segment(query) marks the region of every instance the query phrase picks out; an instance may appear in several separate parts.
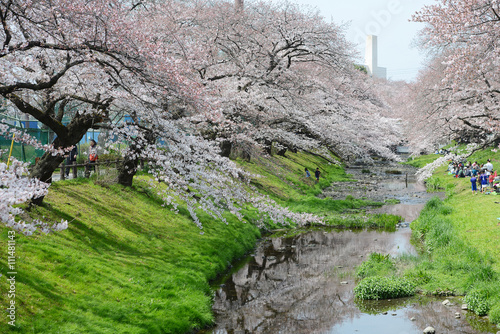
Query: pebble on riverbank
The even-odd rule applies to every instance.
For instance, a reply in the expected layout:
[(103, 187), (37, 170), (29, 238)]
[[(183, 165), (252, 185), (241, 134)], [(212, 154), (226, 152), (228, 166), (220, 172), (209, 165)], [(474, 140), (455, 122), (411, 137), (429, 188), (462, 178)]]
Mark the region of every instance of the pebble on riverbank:
[(430, 327), (425, 328), (423, 332), (425, 334), (435, 334), (435, 329), (433, 327), (429, 326)]

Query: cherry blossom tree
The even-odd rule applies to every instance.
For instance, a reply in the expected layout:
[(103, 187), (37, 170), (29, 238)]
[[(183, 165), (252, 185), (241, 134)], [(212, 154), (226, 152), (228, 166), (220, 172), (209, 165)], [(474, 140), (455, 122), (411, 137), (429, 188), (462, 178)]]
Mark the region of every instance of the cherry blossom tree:
[(500, 0), (442, 0), (434, 5), (426, 6), (413, 17), (414, 21), (428, 23), (422, 34), (422, 45), (433, 53), (433, 59), (429, 66), (421, 75), (411, 89), (414, 93), (412, 114), (418, 114), (417, 119), (424, 121), (420, 138), (428, 137), (454, 139), (470, 142), (497, 141), (500, 128), (500, 49), (498, 44), (500, 39)]
[[(117, 99), (122, 100), (123, 91), (117, 89), (122, 83), (128, 71), (124, 58), (116, 48), (122, 41), (122, 36), (115, 32), (127, 27), (119, 27), (126, 23), (118, 19), (124, 10), (119, 2), (99, 1), (37, 1), (1, 1), (0, 6), (0, 16), (2, 24), (0, 39), (2, 46), (0, 53), (0, 94), (18, 111), (30, 115), (55, 132), (54, 146), (63, 148), (75, 145), (92, 126), (107, 119)], [(33, 169), (32, 176), (46, 182), (50, 182), (53, 170), (64, 160), (63, 156), (46, 153)]]
[(14, 207), (14, 205), (20, 204), (37, 197), (46, 196), (48, 189), (48, 184), (35, 179), (29, 179), (23, 176), (27, 171), (27, 164), (18, 161), (13, 157), (9, 166), (5, 162), (0, 162), (0, 222), (4, 223), (5, 225), (25, 234), (30, 235), (39, 228), (45, 233), (52, 231), (60, 231), (66, 229), (68, 225), (67, 221), (63, 220), (59, 223), (55, 223), (51, 225), (38, 219), (28, 222), (15, 218), (24, 212), (20, 207)]
[(318, 13), (290, 3), (273, 4), (257, 2), (247, 3), (243, 11), (237, 11), (229, 4), (222, 2), (213, 4), (199, 13), (193, 24), (201, 48), (208, 51), (207, 56), (196, 64), (200, 77), (218, 99), (218, 105), (224, 116), (224, 122), (213, 127), (207, 133), (229, 142), (229, 147), (251, 147), (255, 144), (260, 145), (269, 154), (274, 147), (282, 154), (288, 149), (310, 150), (321, 147), (329, 148), (342, 158), (364, 155), (373, 152), (391, 155), (386, 146), (397, 134), (395, 122), (380, 116), (384, 107), (370, 89), (369, 79), (354, 67), (356, 53), (352, 46), (345, 38), (342, 27), (332, 23), (326, 23)]
[[(99, 0), (40, 0), (28, 2), (1, 1), (3, 50), (0, 56), (0, 93), (18, 110), (34, 117), (54, 130), (57, 136), (51, 152), (45, 154), (39, 167), (35, 168), (33, 176), (49, 181), (53, 170), (63, 159), (60, 148), (70, 149), (90, 127), (107, 129), (109, 147), (116, 140), (128, 143), (122, 153), (124, 161), (120, 171), (120, 183), (131, 186), (138, 159), (147, 159), (153, 176), (151, 187), (157, 189), (167, 205), (174, 209), (180, 204), (186, 204), (195, 222), (201, 227), (196, 212), (202, 210), (221, 220), (226, 209), (242, 218), (240, 211), (246, 202), (261, 210), (262, 218), (283, 224), (293, 221), (303, 224), (321, 221), (315, 216), (291, 213), (249, 187), (246, 173), (221, 154), (219, 147), (223, 143), (246, 148), (262, 147), (266, 152), (302, 149), (322, 154), (321, 149), (331, 149), (344, 159), (376, 153), (390, 157), (389, 145), (399, 140), (398, 124), (392, 117), (388, 106), (372, 89), (374, 82), (354, 67), (355, 52), (344, 36), (342, 27), (325, 22), (318, 14), (290, 4), (249, 3), (243, 10), (223, 1), (144, 1), (136, 3)], [(128, 114), (133, 121), (116, 124), (112, 120)]]

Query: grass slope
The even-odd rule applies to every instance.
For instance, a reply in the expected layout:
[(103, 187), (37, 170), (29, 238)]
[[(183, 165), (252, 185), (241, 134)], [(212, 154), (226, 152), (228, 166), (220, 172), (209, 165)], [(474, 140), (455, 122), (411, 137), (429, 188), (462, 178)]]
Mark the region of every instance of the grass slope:
[[(208, 280), (226, 268), (229, 263), (253, 247), (260, 233), (253, 225), (242, 223), (230, 216), (228, 226), (205, 215), (200, 215), (204, 225), (204, 235), (200, 235), (200, 231), (184, 211), (177, 215), (162, 207), (156, 199), (139, 186), (129, 190), (119, 186), (101, 187), (84, 180), (54, 183), (47, 199), (47, 205), (36, 209), (33, 214), (56, 220), (62, 217), (71, 221), (69, 229), (61, 233), (32, 237), (16, 236), (16, 284), (17, 326), (9, 329), (4, 318), (0, 323), (0, 332), (6, 333), (8, 329), (23, 333), (182, 333), (194, 328), (205, 326), (212, 321)], [(6, 250), (7, 228), (1, 228), (0, 249)], [(0, 301), (3, 308), (9, 302), (3, 288)], [(2, 255), (0, 263), (1, 272), (6, 273), (6, 259)]]
[[(321, 198), (317, 197), (323, 189), (329, 186), (334, 182), (350, 182), (354, 181), (340, 165), (331, 163), (337, 157), (331, 156), (324, 158), (301, 152), (295, 153), (287, 152), (286, 157), (276, 156), (251, 162), (239, 161), (240, 165), (248, 171), (254, 174), (262, 175), (263, 177), (252, 179), (251, 184), (268, 195), (277, 202), (293, 211), (311, 213), (321, 216), (326, 224), (335, 227), (361, 228), (370, 227), (381, 227), (394, 230), (396, 224), (402, 219), (398, 216), (382, 214), (366, 215), (363, 208), (370, 206), (380, 206), (384, 204), (355, 198), (349, 196), (344, 200), (334, 200), (330, 198)], [(317, 184), (313, 175), (317, 167), (321, 172), (320, 180)], [(306, 178), (304, 170), (307, 167), (311, 174), (311, 178)]]
[[(32, 216), (44, 216), (46, 221), (58, 221), (63, 218), (71, 222), (69, 229), (60, 233), (30, 237), (16, 234), (16, 327), (8, 327), (6, 318), (0, 322), (0, 332), (39, 333), (184, 333), (196, 328), (206, 327), (212, 323), (211, 296), (208, 282), (226, 269), (231, 262), (253, 248), (261, 233), (253, 224), (238, 221), (234, 216), (227, 215), (228, 225), (199, 212), (204, 227), (202, 236), (183, 206), (177, 215), (162, 206), (160, 201), (145, 186), (140, 177), (136, 177), (133, 188), (126, 188), (116, 185), (104, 187), (84, 179), (57, 182), (53, 184), (44, 205), (31, 212)], [(332, 181), (351, 181), (341, 166), (328, 162), (335, 157), (324, 158), (304, 153), (287, 153), (287, 157), (276, 156), (249, 162), (239, 161), (241, 166), (251, 172), (263, 176), (252, 180), (251, 184), (283, 205), (287, 205), (293, 210), (327, 215), (372, 204), (358, 199), (338, 201), (316, 198)], [(0, 227), (0, 272), (5, 275), (7, 264), (7, 228)], [(305, 166), (313, 173), (317, 166), (322, 172), (320, 182), (316, 184), (312, 178), (305, 178)], [(6, 308), (9, 302), (6, 281), (2, 278), (1, 306)], [(244, 210), (248, 221), (257, 221), (259, 217), (251, 207)], [(382, 225), (388, 217), (377, 217)]]

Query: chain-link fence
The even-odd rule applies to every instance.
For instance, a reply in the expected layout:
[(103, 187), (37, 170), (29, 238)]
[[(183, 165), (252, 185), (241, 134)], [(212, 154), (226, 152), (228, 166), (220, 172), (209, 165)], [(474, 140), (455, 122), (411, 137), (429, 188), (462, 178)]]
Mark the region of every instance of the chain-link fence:
[[(22, 131), (37, 139), (42, 145), (52, 143), (56, 136), (52, 130), (42, 128), (42, 124), (37, 121), (27, 120), (23, 120), (5, 115), (6, 114), (0, 114), (0, 121), (7, 124), (12, 127)], [(21, 161), (33, 164), (35, 163), (35, 159), (42, 156), (44, 152), (43, 150), (36, 149), (32, 146), (21, 143), (14, 142), (12, 152), (12, 156)], [(88, 142), (92, 139), (97, 141), (100, 134), (100, 132), (98, 131), (91, 130), (84, 135), (78, 146), (78, 155), (81, 156), (82, 150), (83, 148), (88, 147)], [(7, 160), (12, 141), (12, 137), (8, 138), (0, 135), (0, 150), (6, 151), (1, 157), (2, 160)]]
[[(0, 115), (0, 121), (5, 123), (12, 127), (22, 131), (37, 139), (40, 143), (45, 144), (52, 142), (54, 135), (53, 131), (46, 129), (42, 129), (38, 127), (38, 121), (19, 120), (5, 115)], [(12, 152), (12, 156), (21, 161), (35, 163), (36, 157), (41, 157), (44, 152), (29, 145), (14, 142)], [(0, 150), (6, 151), (1, 158), (7, 158), (9, 153), (12, 141), (12, 137), (7, 138), (0, 135)]]

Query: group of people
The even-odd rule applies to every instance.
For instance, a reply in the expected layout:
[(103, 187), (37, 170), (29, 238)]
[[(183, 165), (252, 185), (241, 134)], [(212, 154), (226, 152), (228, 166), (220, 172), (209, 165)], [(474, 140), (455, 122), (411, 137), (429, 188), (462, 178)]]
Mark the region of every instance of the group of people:
[[(319, 180), (321, 173), (319, 169), (320, 168), (316, 168), (316, 170), (314, 174), (315, 174), (316, 182), (316, 183), (320, 181)], [(307, 177), (308, 179), (311, 175), (308, 169), (309, 168), (305, 168), (306, 179)]]
[(470, 177), (472, 193), (477, 194), (478, 192), (485, 193), (500, 192), (499, 185), (500, 181), (497, 176), (497, 172), (494, 169), (490, 159), (483, 165), (476, 162), (451, 162), (448, 168), (449, 173), (455, 177), (460, 178)]

